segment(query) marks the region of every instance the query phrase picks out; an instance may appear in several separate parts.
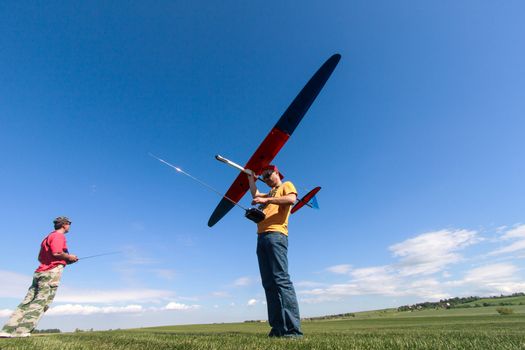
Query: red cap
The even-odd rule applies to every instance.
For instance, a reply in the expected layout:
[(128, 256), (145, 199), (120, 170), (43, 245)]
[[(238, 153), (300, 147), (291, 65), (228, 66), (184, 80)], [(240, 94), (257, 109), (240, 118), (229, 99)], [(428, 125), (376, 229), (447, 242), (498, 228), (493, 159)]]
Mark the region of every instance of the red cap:
[(281, 180), (285, 177), (284, 176), (278, 169), (277, 166), (271, 164), (262, 168), (261, 173), (262, 173), (267, 170), (271, 170), (275, 172), (278, 172)]

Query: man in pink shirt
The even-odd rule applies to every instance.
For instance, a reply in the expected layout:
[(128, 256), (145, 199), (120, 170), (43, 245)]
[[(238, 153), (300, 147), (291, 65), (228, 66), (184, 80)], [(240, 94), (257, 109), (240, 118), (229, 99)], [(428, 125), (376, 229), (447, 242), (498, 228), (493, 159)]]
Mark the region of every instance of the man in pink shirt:
[(44, 313), (47, 311), (55, 296), (60, 280), (65, 265), (73, 263), (78, 261), (77, 255), (69, 254), (66, 242), (65, 234), (69, 232), (71, 221), (66, 217), (58, 217), (53, 221), (54, 225), (55, 231), (51, 232), (42, 242), (38, 259), (40, 263), (33, 276), (32, 284), (26, 296), (4, 326), (0, 333), (0, 337), (6, 338), (17, 337), (25, 337), (30, 336), (31, 332), (36, 328), (38, 322)]

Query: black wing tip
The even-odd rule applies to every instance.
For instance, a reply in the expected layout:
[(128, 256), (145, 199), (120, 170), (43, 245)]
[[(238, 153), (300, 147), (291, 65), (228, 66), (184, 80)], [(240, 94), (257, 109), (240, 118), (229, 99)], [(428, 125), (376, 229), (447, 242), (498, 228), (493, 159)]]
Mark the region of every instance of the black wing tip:
[(324, 66), (327, 67), (331, 67), (329, 68), (332, 72), (334, 70), (337, 65), (338, 65), (341, 58), (341, 55), (337, 53), (337, 54), (332, 55), (325, 63)]
[(335, 64), (337, 64), (340, 60), (342, 56), (340, 55), (342, 54), (337, 53), (335, 54), (334, 54), (326, 61), (334, 61)]
[(225, 198), (222, 198), (221, 200), (210, 217), (208, 221), (208, 227), (212, 227), (213, 226), (225, 216), (234, 206), (234, 204), (229, 200)]
[(218, 217), (215, 212), (214, 212), (210, 218), (209, 219), (207, 224), (209, 228), (215, 225), (222, 217), (223, 216)]

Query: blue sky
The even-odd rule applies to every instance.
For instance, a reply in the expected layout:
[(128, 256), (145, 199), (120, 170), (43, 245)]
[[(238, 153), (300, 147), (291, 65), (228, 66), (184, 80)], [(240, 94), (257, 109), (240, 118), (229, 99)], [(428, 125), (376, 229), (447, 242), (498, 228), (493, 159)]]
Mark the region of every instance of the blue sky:
[[(41, 239), (52, 230), (52, 218), (65, 214), (74, 221), (68, 239), (70, 250), (81, 257), (115, 250), (123, 254), (82, 261), (67, 268), (55, 302), (38, 327), (43, 328), (119, 328), (189, 323), (225, 322), (267, 318), (255, 253), (255, 226), (236, 208), (212, 229), (205, 225), (220, 197), (148, 156), (150, 151), (225, 192), (237, 173), (213, 158), (216, 153), (244, 164), (307, 80), (331, 54), (340, 53), (343, 57), (329, 81), (275, 162), (301, 193), (317, 185), (324, 187), (318, 197), (321, 210), (301, 210), (291, 218), (289, 255), (291, 275), (298, 294), (302, 317), (383, 308), (452, 296), (506, 294), (525, 290), (525, 164), (522, 153), (525, 104), (525, 25), (521, 17), (525, 5), (518, 1), (374, 2), (363, 1), (249, 2), (82, 2), (24, 3), (5, 1), (0, 4), (1, 45), (0, 110), (2, 253), (0, 257), (0, 323), (6, 320), (29, 286)], [(240, 204), (249, 205), (248, 195)]]

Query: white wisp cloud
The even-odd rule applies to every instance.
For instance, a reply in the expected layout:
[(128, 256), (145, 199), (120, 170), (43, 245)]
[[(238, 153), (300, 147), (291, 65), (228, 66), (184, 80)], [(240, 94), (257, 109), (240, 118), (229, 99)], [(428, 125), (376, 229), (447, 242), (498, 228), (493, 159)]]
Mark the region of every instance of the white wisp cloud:
[(0, 317), (7, 317), (11, 315), (13, 311), (14, 310), (6, 309), (0, 309)]
[(166, 310), (187, 310), (198, 309), (202, 306), (198, 305), (190, 305), (181, 303), (173, 302), (169, 302), (165, 307)]
[(506, 232), (503, 236), (504, 239), (508, 239), (517, 238), (525, 239), (525, 225), (520, 225)]
[(515, 276), (517, 271), (517, 267), (512, 264), (508, 263), (500, 263), (496, 264), (492, 264), (472, 269), (466, 273), (464, 281), (470, 283), (490, 283), (494, 282), (505, 281)]
[(144, 307), (143, 305), (133, 304), (122, 306), (100, 306), (81, 304), (65, 304), (52, 307), (46, 314), (57, 316), (66, 315), (83, 315), (106, 314), (138, 313), (168, 311), (174, 311), (172, 310), (180, 311), (200, 309), (201, 305), (191, 305), (175, 302), (171, 302), (162, 308), (156, 307)]
[(472, 269), (467, 272), (462, 280), (455, 283), (469, 288), (472, 294), (488, 295), (509, 294), (519, 292), (523, 292), (525, 289), (525, 283), (520, 279), (518, 274), (519, 268), (510, 263), (494, 263)]
[(399, 262), (388, 265), (359, 268), (353, 268), (348, 264), (342, 264), (328, 267), (325, 271), (345, 276), (351, 276), (350, 280), (344, 283), (336, 283), (325, 287), (299, 291), (303, 297), (302, 301), (308, 303), (315, 303), (331, 301), (338, 301), (345, 297), (363, 295), (379, 295), (392, 297), (413, 296), (430, 299), (438, 299), (448, 297), (448, 293), (443, 290), (444, 286), (435, 278), (431, 278), (427, 276), (440, 272), (444, 272), (446, 267), (462, 261), (463, 256), (459, 254), (460, 250), (481, 241), (476, 232), (468, 230), (442, 230), (425, 233), (390, 246), (389, 250), (393, 252), (393, 256), (399, 258)]
[(241, 278), (237, 278), (234, 282), (234, 286), (238, 287), (242, 287), (250, 285), (252, 283), (252, 279), (249, 277), (239, 277)]
[(352, 266), (348, 264), (339, 264), (341, 265), (336, 265), (326, 268), (327, 271), (336, 274), (348, 274), (352, 268)]
[(132, 302), (136, 303), (141, 302), (156, 301), (167, 298), (172, 297), (175, 293), (168, 290), (146, 289), (133, 289), (111, 290), (77, 290), (65, 288), (60, 290), (55, 300), (58, 302), (67, 303), (99, 303)]
[(28, 275), (25, 275), (10, 271), (4, 270), (0, 270), (0, 281), (8, 281), (8, 283), (4, 283), (0, 289), (0, 298), (16, 298), (22, 299), (26, 293), (32, 281), (32, 277)]
[(504, 241), (512, 240), (516, 240), (515, 242), (509, 245), (499, 249), (493, 251), (488, 255), (498, 255), (508, 253), (512, 253), (520, 251), (525, 251), (525, 225), (520, 225), (509, 230), (502, 235), (501, 238)]
[(140, 305), (129, 305), (120, 307), (118, 306), (110, 306), (100, 307), (91, 305), (71, 304), (66, 304), (64, 305), (59, 305), (51, 308), (45, 315), (52, 315), (56, 316), (63, 315), (83, 315), (104, 314), (127, 313), (139, 313), (144, 311), (144, 308)]
[(393, 245), (389, 247), (395, 257), (400, 257), (400, 262), (397, 266), (399, 270), (400, 275), (404, 276), (419, 275), (419, 274), (426, 275), (435, 273), (444, 270), (446, 266), (456, 263), (462, 260), (462, 256), (457, 252), (468, 246), (479, 242), (476, 231), (464, 230), (441, 230), (439, 231), (425, 233), (415, 237)]

